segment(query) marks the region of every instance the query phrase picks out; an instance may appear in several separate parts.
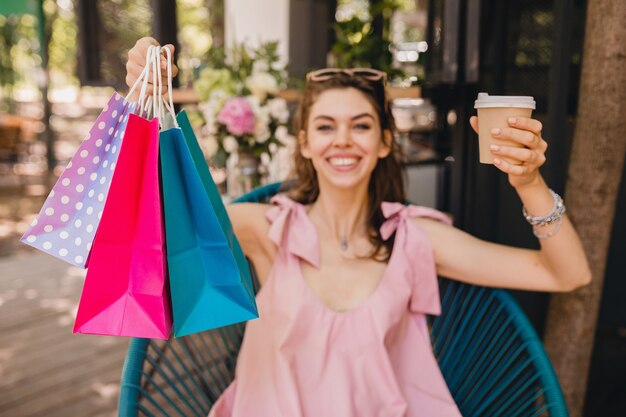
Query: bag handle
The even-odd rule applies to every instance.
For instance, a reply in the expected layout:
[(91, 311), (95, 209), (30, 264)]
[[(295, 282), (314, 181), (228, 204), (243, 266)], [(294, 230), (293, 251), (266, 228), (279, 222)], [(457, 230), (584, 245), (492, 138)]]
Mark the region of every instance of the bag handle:
[(167, 73), (168, 100), (170, 101), (165, 102), (166, 107), (170, 112), (175, 120), (175, 116), (173, 100), (173, 91), (172, 93), (173, 88), (172, 63), (173, 59), (171, 50), (165, 46), (164, 49), (166, 53)]
[[(173, 101), (173, 95), (172, 90), (173, 88), (172, 63), (173, 60), (171, 50), (166, 47), (162, 47), (161, 51), (165, 50), (166, 63), (167, 77), (167, 81), (168, 101), (161, 95), (160, 107), (161, 111), (160, 115), (162, 120), (165, 120), (166, 118), (165, 112), (167, 111), (171, 116), (171, 121), (174, 127), (178, 128), (179, 126), (176, 117)], [(158, 91), (162, 92), (162, 88)], [(160, 71), (160, 64), (159, 69)]]
[[(153, 55), (152, 65), (155, 76), (153, 76), (154, 84), (152, 101), (153, 111), (153, 117), (159, 117), (160, 129), (168, 129), (174, 127), (179, 127), (177, 122), (173, 104), (172, 89), (172, 53), (167, 47), (160, 47), (155, 55)], [(168, 96), (169, 102), (163, 95), (165, 77), (163, 75), (163, 71), (161, 67), (161, 57), (165, 51), (166, 68)]]
[(144, 85), (147, 85), (147, 80), (149, 69), (149, 65), (148, 65), (151, 60), (151, 56), (154, 46), (149, 46), (146, 57), (145, 65), (142, 71), (130, 89), (128, 93), (125, 98), (126, 102), (131, 97), (137, 87), (142, 83), (142, 87), (140, 91), (140, 97), (139, 102), (144, 97), (145, 91)]
[[(172, 81), (172, 53), (167, 47), (155, 47), (152, 51), (151, 59), (153, 88), (151, 97), (149, 94), (145, 106), (145, 111), (148, 117), (157, 117), (159, 120), (160, 129), (168, 129), (172, 127), (179, 127), (177, 122), (173, 104)], [(168, 101), (163, 95), (164, 80), (163, 71), (161, 67), (161, 57), (165, 51), (167, 77)]]
[[(149, 75), (146, 77), (142, 86), (142, 98), (146, 100), (140, 102), (142, 110), (148, 120), (156, 117), (160, 117), (160, 105), (162, 84), (160, 66), (160, 46), (149, 46), (149, 55), (147, 59), (146, 67), (149, 68)], [(150, 75), (152, 78), (152, 90), (151, 94), (147, 92), (147, 84), (150, 79)]]
[(156, 50), (158, 47), (150, 45), (148, 49), (146, 56), (146, 61), (144, 69), (146, 75), (143, 77), (137, 109), (140, 115), (147, 118), (149, 117), (149, 113), (151, 106), (151, 101), (149, 96), (147, 96), (147, 90), (150, 73), (150, 68), (153, 59), (153, 55), (156, 54)]
[(152, 79), (153, 83), (152, 90), (152, 118), (157, 117), (160, 119), (160, 103), (161, 95), (162, 83), (161, 76), (160, 59), (160, 55), (161, 47), (155, 47), (152, 58)]
[[(172, 87), (173, 89), (172, 62), (172, 54), (170, 48), (152, 45), (148, 47), (144, 69), (129, 91), (126, 97), (127, 101), (141, 82), (138, 104), (137, 108), (141, 116), (148, 118), (158, 117), (160, 126), (163, 127), (163, 122), (167, 111), (171, 116), (171, 120), (174, 127), (179, 127), (176, 118), (174, 109)], [(167, 100), (163, 95), (163, 76), (161, 66), (161, 56), (163, 51), (165, 52), (166, 62), (167, 83), (168, 95)], [(150, 75), (152, 78), (152, 94), (148, 93), (148, 84), (150, 80)]]

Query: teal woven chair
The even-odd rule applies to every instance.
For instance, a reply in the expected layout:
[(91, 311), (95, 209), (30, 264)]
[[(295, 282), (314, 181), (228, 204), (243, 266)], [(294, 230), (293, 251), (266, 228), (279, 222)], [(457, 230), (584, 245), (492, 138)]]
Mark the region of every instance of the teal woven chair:
[[(430, 321), (433, 349), (450, 390), (463, 416), (491, 416), (522, 417), (553, 416), (564, 417), (568, 415), (560, 387), (549, 360), (537, 335), (517, 303), (503, 290), (473, 286), (445, 279), (440, 279), (442, 314)], [(215, 401), (233, 379), (239, 349), (246, 325), (241, 323), (167, 341), (144, 339), (132, 339), (123, 369), (119, 402), (119, 416), (205, 417)], [(265, 201), (279, 190), (279, 184), (272, 184), (257, 189), (239, 198), (237, 202), (256, 202)]]

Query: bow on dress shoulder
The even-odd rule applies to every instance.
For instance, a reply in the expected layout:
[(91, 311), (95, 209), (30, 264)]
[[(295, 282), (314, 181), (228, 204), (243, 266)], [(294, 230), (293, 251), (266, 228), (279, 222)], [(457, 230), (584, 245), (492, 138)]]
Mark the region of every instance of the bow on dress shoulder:
[(422, 206), (406, 205), (399, 203), (383, 202), (381, 208), (384, 216), (387, 220), (383, 223), (380, 229), (381, 237), (385, 240), (389, 239), (395, 231), (394, 251), (400, 251), (395, 256), (402, 256), (401, 263), (406, 266), (406, 277), (411, 281), (412, 291), (409, 308), (412, 312), (433, 315), (441, 315), (441, 309), (435, 260), (431, 244), (425, 231), (418, 226), (411, 218), (418, 217), (427, 217), (450, 225), (451, 221), (447, 216), (436, 210)]
[(316, 229), (308, 217), (305, 207), (301, 204), (292, 200), (283, 194), (278, 194), (271, 199), (271, 203), (276, 205), (266, 212), (266, 217), (272, 224), (269, 231), (269, 237), (279, 248), (285, 246), (287, 251), (303, 259), (315, 267), (319, 269), (320, 265), (320, 251)]

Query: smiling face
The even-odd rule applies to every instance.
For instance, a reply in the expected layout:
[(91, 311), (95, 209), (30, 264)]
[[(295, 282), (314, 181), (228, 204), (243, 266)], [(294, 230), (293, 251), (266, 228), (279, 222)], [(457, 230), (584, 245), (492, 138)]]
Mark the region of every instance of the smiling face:
[(305, 131), (301, 131), (299, 135), (302, 156), (310, 160), (315, 168), (320, 186), (327, 185), (345, 189), (361, 186), (367, 187), (372, 173), (379, 159), (389, 156), (391, 138), (388, 129), (383, 132), (377, 111), (364, 94), (355, 88), (337, 88), (324, 91), (316, 99), (309, 113)]

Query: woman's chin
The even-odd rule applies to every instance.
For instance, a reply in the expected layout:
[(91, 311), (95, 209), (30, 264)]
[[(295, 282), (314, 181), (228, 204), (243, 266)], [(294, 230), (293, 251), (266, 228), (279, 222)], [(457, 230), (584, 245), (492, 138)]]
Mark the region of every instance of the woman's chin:
[(345, 173), (339, 174), (335, 173), (334, 175), (329, 175), (322, 179), (318, 174), (318, 179), (321, 187), (322, 183), (323, 184), (329, 187), (344, 190), (348, 190), (357, 188), (363, 185), (363, 183), (366, 187), (369, 182), (369, 176), (363, 175), (348, 175)]

